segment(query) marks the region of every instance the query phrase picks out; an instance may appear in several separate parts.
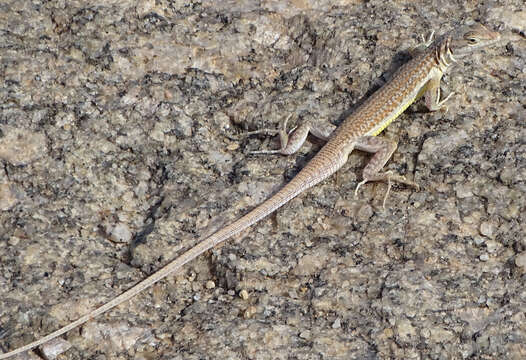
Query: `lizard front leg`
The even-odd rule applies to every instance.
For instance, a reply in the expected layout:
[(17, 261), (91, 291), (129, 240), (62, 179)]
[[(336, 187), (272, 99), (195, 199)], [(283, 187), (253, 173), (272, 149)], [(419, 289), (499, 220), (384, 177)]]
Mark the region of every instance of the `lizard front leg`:
[(425, 91), (424, 96), (425, 104), (429, 111), (437, 111), (443, 108), (447, 111), (447, 106), (444, 104), (456, 93), (452, 92), (447, 95), (444, 99), (440, 100), (441, 95), (440, 84), (441, 79), (442, 75), (431, 78), (425, 86)]
[(409, 49), (409, 54), (413, 57), (415, 57), (419, 55), (423, 52), (433, 43), (435, 31), (434, 30), (433, 30), (426, 35), (422, 34), (420, 36), (420, 40), (419, 44), (416, 45)]

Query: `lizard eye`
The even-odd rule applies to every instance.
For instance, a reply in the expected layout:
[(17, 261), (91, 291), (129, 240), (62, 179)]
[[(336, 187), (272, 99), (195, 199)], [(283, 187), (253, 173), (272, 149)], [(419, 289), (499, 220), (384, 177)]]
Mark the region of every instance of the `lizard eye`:
[(467, 40), (470, 45), (474, 45), (478, 43), (478, 40), (475, 38), (468, 38)]

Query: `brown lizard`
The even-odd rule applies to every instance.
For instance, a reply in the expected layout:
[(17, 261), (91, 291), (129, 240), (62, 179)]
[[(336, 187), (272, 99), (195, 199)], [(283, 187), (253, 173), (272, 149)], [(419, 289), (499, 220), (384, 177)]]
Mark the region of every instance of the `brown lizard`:
[(477, 23), (469, 26), (460, 27), (432, 42), (432, 35), (424, 41), (424, 46), (416, 52), (414, 57), (397, 71), (391, 80), (378, 90), (344, 120), (342, 124), (334, 131), (323, 130), (308, 124), (303, 124), (288, 135), (285, 129), (279, 131), (282, 145), (280, 150), (270, 151), (287, 155), (292, 154), (300, 148), (309, 133), (328, 141), (313, 159), (287, 184), (276, 193), (247, 214), (204, 239), (167, 265), (112, 300), (56, 331), (40, 339), (14, 350), (0, 355), (0, 359), (5, 359), (38, 346), (59, 336), (126, 301), (175, 271), (204, 252), (244, 230), (270, 214), (296, 196), (330, 176), (345, 164), (349, 155), (355, 149), (375, 154), (363, 170), (363, 180), (358, 184), (357, 189), (368, 181), (388, 181), (388, 187), (384, 200), (384, 204), (393, 181), (414, 185), (414, 183), (388, 171), (382, 172), (383, 167), (397, 147), (395, 142), (376, 136), (418, 98), (424, 96), (426, 105), (430, 111), (435, 111), (443, 107), (450, 95), (442, 100), (440, 94), (440, 81), (443, 74), (453, 63), (480, 48), (495, 43), (500, 37), (498, 33), (491, 31), (482, 25)]

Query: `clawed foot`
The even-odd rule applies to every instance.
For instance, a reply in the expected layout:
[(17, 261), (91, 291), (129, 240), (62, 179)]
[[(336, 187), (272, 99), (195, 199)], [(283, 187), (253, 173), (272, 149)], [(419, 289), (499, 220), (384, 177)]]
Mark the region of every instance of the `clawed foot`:
[(455, 95), (455, 92), (451, 92), (442, 100), (438, 102), (437, 107), (437, 108), (441, 110), (444, 114), (448, 112), (448, 107), (446, 104), (446, 103), (451, 97)]
[(288, 138), (291, 133), (297, 128), (295, 127), (288, 131), (287, 130), (287, 126), (288, 120), (294, 115), (290, 114), (287, 118), (283, 120), (279, 129), (262, 129), (245, 133), (244, 135), (246, 136), (258, 134), (270, 134), (274, 135), (278, 134), (280, 137), (280, 142), (281, 146), (280, 149), (272, 150), (262, 150), (250, 151), (247, 153), (256, 155), (259, 154), (273, 154), (282, 153), (288, 142)]
[(409, 53), (414, 57), (416, 56), (429, 47), (433, 42), (435, 31), (434, 33), (434, 30), (425, 35), (420, 33), (420, 43), (416, 45), (409, 49)]
[(426, 49), (427, 48), (432, 44), (434, 37), (435, 32), (433, 29), (432, 31), (428, 33), (427, 38), (425, 35), (421, 34), (421, 40), (423, 47), (424, 45)]
[(410, 180), (408, 180), (404, 177), (399, 175), (394, 174), (392, 171), (388, 171), (381, 174), (377, 177), (369, 179), (370, 178), (366, 178), (359, 183), (358, 184), (353, 195), (357, 196), (358, 191), (361, 186), (368, 182), (373, 181), (387, 181), (388, 186), (383, 200), (383, 208), (385, 211), (385, 205), (393, 183), (394, 182), (402, 183), (408, 186), (410, 186), (416, 189), (416, 191), (419, 191), (420, 187), (418, 184)]

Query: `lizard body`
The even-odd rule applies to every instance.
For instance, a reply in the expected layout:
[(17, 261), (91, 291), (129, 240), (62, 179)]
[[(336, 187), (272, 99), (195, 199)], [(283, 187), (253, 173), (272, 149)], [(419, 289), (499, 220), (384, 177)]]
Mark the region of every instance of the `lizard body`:
[(282, 148), (269, 153), (291, 154), (297, 151), (305, 140), (309, 132), (328, 141), (310, 162), (287, 184), (272, 196), (242, 217), (207, 237), (159, 270), (108, 302), (71, 323), (40, 339), (14, 350), (0, 355), (0, 359), (5, 359), (38, 346), (57, 337), (128, 300), (180, 268), (201, 254), (254, 224), (274, 211), (302, 192), (322, 181), (334, 173), (344, 165), (350, 153), (355, 149), (375, 153), (363, 171), (363, 181), (358, 184), (356, 191), (363, 184), (369, 181), (388, 181), (388, 188), (384, 201), (384, 206), (391, 184), (391, 180), (416, 186), (416, 184), (390, 172), (380, 171), (396, 149), (396, 143), (376, 136), (418, 98), (424, 96), (427, 107), (432, 111), (442, 108), (449, 96), (441, 100), (439, 84), (442, 76), (452, 63), (479, 48), (492, 44), (499, 39), (499, 34), (475, 22), (475, 24), (457, 29), (432, 42), (430, 37), (425, 42), (425, 48), (421, 50), (395, 73), (392, 79), (371, 96), (350, 115), (342, 123), (334, 132), (319, 129), (309, 124), (303, 124), (288, 136), (285, 130), (280, 131)]

